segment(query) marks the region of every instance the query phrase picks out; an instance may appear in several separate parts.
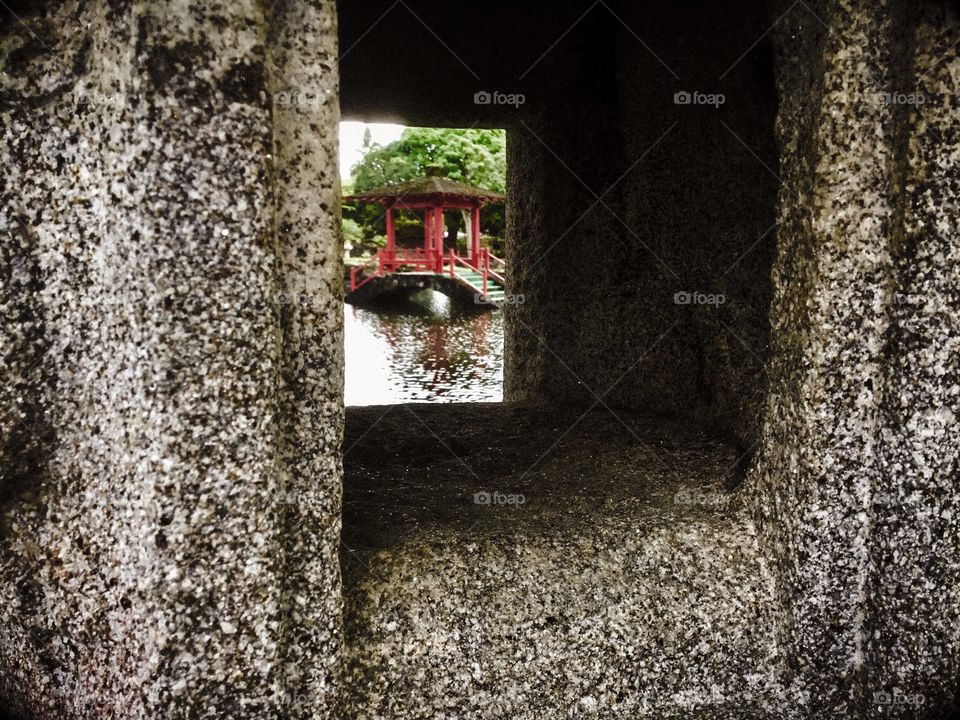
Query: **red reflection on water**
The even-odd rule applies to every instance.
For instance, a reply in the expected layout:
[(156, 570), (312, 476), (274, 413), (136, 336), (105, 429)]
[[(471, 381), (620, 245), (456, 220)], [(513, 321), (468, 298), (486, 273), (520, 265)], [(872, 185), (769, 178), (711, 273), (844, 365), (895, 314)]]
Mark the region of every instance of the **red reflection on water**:
[(407, 306), (377, 311), (346, 306), (345, 319), (346, 373), (345, 399), (347, 405), (386, 404), (415, 401), (472, 402), (502, 400), (503, 354), (503, 321), (501, 312), (459, 313), (451, 309), (446, 298), (431, 292), (425, 307)]

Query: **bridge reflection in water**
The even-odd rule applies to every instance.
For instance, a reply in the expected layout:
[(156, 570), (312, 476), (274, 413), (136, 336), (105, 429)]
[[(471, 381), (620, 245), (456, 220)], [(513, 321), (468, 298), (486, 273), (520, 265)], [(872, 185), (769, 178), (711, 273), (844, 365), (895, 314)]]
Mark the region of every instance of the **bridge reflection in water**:
[(393, 298), (391, 303), (369, 308), (345, 305), (345, 349), (346, 371), (345, 401), (347, 405), (392, 404), (407, 402), (477, 402), (502, 400), (503, 366), (503, 312), (461, 312), (450, 298), (429, 289), (410, 295)]

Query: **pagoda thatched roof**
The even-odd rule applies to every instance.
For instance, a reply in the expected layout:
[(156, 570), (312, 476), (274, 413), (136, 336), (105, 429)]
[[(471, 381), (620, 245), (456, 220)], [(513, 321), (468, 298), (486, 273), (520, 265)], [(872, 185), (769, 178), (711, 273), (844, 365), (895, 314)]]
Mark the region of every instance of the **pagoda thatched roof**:
[(344, 201), (354, 201), (375, 202), (383, 205), (438, 204), (446, 203), (465, 204), (483, 204), (506, 200), (505, 195), (452, 180), (444, 177), (427, 176), (421, 178), (399, 183), (343, 197)]

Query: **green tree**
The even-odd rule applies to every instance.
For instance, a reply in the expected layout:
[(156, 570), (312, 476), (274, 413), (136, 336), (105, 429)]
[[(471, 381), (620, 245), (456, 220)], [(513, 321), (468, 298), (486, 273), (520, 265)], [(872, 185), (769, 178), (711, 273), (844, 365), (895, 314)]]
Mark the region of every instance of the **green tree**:
[(428, 167), (438, 166), (449, 179), (500, 192), (505, 190), (506, 172), (505, 132), (501, 130), (473, 129), (406, 128), (399, 140), (382, 146), (375, 144), (351, 170), (355, 191), (360, 192), (421, 177), (426, 174)]
[(362, 244), (364, 238), (362, 229), (358, 223), (352, 219), (344, 217), (342, 220), (342, 235), (345, 247), (350, 250)]

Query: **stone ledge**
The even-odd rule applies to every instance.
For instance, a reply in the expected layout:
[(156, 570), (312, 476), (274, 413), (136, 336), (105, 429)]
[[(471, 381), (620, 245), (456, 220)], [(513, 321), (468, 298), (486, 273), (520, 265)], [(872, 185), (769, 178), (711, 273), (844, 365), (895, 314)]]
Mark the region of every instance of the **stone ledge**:
[[(592, 412), (564, 436), (578, 412), (533, 406), (412, 406), (348, 410), (343, 549), (348, 715), (405, 718), (474, 717), (478, 718), (597, 717), (716, 718), (773, 717), (764, 708), (783, 705), (778, 686), (771, 578), (757, 550), (752, 524), (722, 488), (724, 471), (735, 459), (732, 449), (668, 421), (621, 414), (623, 425), (607, 411)], [(475, 505), (473, 491), (525, 496), (523, 504)], [(524, 473), (552, 443), (557, 443), (539, 466)], [(405, 451), (417, 470), (400, 470)]]

